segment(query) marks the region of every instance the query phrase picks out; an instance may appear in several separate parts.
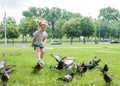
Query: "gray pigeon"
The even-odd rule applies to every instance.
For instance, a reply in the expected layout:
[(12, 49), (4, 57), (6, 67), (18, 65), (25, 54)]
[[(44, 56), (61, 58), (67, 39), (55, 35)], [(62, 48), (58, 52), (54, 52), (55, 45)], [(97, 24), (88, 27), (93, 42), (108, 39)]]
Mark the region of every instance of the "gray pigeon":
[(104, 72), (107, 72), (108, 71), (108, 67), (106, 63), (102, 69), (102, 67), (98, 69), (104, 74)]
[(81, 74), (82, 77), (82, 74), (86, 72), (87, 70), (87, 65), (81, 67), (79, 66), (77, 66), (77, 72)]
[(98, 61), (96, 55), (92, 60), (92, 62), (96, 64), (97, 66), (101, 60), (102, 59), (98, 59)]
[(0, 69), (6, 66), (6, 61), (4, 60), (0, 62)]
[(62, 57), (57, 55), (51, 54), (52, 57), (58, 62), (62, 61)]
[(61, 80), (65, 82), (73, 81), (72, 80), (74, 76), (74, 73), (72, 73), (67, 75), (66, 75), (57, 79), (57, 80)]
[(107, 72), (104, 72), (104, 74), (103, 78), (106, 83), (109, 83), (113, 80), (114, 76), (112, 75), (108, 75)]
[(0, 74), (2, 74), (2, 71), (4, 71), (9, 74), (10, 73), (16, 71), (11, 68), (13, 68), (17, 66), (15, 65), (9, 65), (4, 67), (3, 66), (0, 70)]
[(89, 64), (87, 64), (88, 69), (90, 69), (90, 70), (94, 68), (96, 65), (92, 62), (90, 60)]
[(9, 76), (6, 72), (7, 71), (3, 71), (1, 79), (3, 86), (7, 86), (6, 85), (10, 77)]
[(42, 65), (43, 64), (36, 63), (38, 64), (34, 67), (31, 68), (34, 68), (33, 73), (37, 73), (39, 71), (43, 68)]

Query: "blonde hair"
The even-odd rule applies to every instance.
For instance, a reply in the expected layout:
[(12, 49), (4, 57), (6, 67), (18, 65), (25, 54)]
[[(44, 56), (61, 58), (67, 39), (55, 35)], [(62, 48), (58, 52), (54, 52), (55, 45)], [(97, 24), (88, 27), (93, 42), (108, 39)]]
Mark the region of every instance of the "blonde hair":
[(41, 26), (43, 24), (45, 24), (47, 26), (48, 25), (48, 21), (46, 20), (41, 20), (43, 21), (37, 20), (36, 21), (36, 25)]

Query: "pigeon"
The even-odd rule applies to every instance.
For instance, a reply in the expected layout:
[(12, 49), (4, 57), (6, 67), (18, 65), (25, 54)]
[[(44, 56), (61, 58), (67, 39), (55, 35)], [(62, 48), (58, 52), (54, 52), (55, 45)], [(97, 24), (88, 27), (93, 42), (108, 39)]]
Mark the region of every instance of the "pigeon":
[(38, 64), (34, 67), (31, 68), (34, 68), (33, 73), (36, 73), (42, 69), (42, 64), (36, 63)]
[(81, 67), (77, 66), (77, 72), (81, 74), (82, 77), (82, 74), (86, 72), (87, 70), (87, 65)]
[(63, 58), (60, 56), (51, 54), (52, 57), (58, 62), (59, 62), (65, 59), (66, 58), (68, 57), (63, 57)]
[(8, 74), (15, 71), (16, 70), (11, 69), (17, 66), (15, 65), (7, 65), (9, 66), (2, 67), (0, 70), (0, 75), (2, 75), (2, 71), (6, 71), (7, 75)]
[(112, 75), (108, 75), (107, 72), (104, 72), (104, 74), (103, 78), (106, 83), (109, 83), (113, 80), (114, 76)]
[(98, 59), (98, 61), (96, 55), (92, 60), (92, 62), (96, 64), (97, 66), (101, 60), (102, 59)]
[(74, 64), (74, 59), (70, 58), (66, 58), (62, 61), (64, 62), (63, 69), (66, 69), (71, 70)]
[(108, 67), (106, 63), (102, 69), (102, 67), (98, 69), (104, 74), (104, 72), (107, 72), (108, 71)]
[(64, 62), (60, 61), (57, 65), (49, 67), (51, 68), (55, 68), (59, 70), (63, 69), (64, 65), (65, 65)]
[(72, 73), (67, 75), (66, 75), (57, 79), (57, 80), (61, 80), (65, 82), (69, 82), (72, 81), (73, 77), (74, 77), (74, 73)]
[(87, 64), (88, 69), (90, 69), (90, 70), (94, 68), (96, 65), (92, 62), (90, 60), (89, 64)]
[(3, 73), (1, 79), (1, 80), (3, 84), (3, 86), (7, 86), (6, 85), (10, 77), (9, 76), (6, 72), (7, 71), (3, 71)]
[(6, 70), (6, 73), (9, 74), (16, 71), (17, 70), (8, 69), (10, 70)]
[(77, 65), (74, 63), (72, 66), (71, 71), (72, 73), (76, 73), (77, 69)]
[(62, 56), (61, 58), (60, 56), (51, 54), (52, 57), (58, 62), (60, 62), (62, 60)]
[(59, 70), (63, 69), (64, 65), (65, 65), (64, 62), (60, 61), (59, 63), (58, 61), (58, 64), (53, 66), (52, 64), (50, 67), (51, 68), (55, 68)]
[(55, 58), (58, 63), (59, 64), (52, 66), (51, 64), (50, 68), (55, 68), (59, 70), (64, 69), (66, 69), (71, 70), (74, 62), (74, 59), (69, 58), (65, 57), (59, 57), (61, 56), (51, 54), (51, 56)]
[(68, 63), (64, 63), (63, 67), (64, 69), (68, 69), (68, 70), (72, 69), (72, 68), (74, 64), (75, 63), (72, 62)]
[(61, 61), (56, 65), (51, 65), (50, 68), (54, 68), (59, 70), (63, 69), (63, 64), (65, 63)]
[(0, 62), (0, 69), (6, 66), (6, 61), (4, 60)]
[(85, 65), (85, 63), (83, 61), (82, 63), (77, 65), (79, 67), (84, 67)]

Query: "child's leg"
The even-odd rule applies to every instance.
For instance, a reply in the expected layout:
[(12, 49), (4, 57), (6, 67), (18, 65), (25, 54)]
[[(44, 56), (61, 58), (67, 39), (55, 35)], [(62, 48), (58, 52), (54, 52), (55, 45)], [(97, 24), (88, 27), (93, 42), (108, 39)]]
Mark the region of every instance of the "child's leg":
[(36, 49), (36, 55), (39, 62), (41, 59), (40, 55), (41, 57), (40, 48), (38, 46)]
[(40, 53), (40, 56), (42, 60), (44, 56), (44, 48), (41, 48), (40, 51), (41, 55)]

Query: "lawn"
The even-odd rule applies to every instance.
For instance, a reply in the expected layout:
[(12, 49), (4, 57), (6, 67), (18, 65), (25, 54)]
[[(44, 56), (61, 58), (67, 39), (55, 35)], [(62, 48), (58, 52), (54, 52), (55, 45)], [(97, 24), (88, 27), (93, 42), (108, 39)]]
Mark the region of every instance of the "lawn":
[[(16, 72), (10, 74), (10, 79), (8, 82), (8, 86), (120, 86), (120, 45), (118, 44), (97, 44), (99, 45), (91, 44), (85, 44), (87, 45), (79, 44), (69, 45), (63, 44), (65, 45), (46, 45), (45, 50), (44, 62), (43, 69), (37, 74), (33, 74), (32, 71), (33, 70), (32, 67), (37, 64), (36, 63), (37, 59), (36, 58), (35, 52), (32, 47), (28, 46), (0, 46), (0, 61), (4, 59), (5, 60), (7, 61), (7, 65), (15, 64), (16, 66)], [(102, 60), (99, 65), (92, 70), (87, 70), (87, 72), (81, 77), (80, 75), (76, 74), (71, 82), (67, 83), (60, 81), (55, 80), (57, 79), (57, 78), (70, 73), (70, 71), (66, 70), (62, 70), (50, 69), (49, 66), (52, 65), (56, 64), (56, 62), (50, 55), (51, 53), (63, 56), (71, 57), (75, 58), (75, 63), (79, 64), (79, 63), (83, 62), (87, 63), (95, 56), (96, 56)], [(110, 84), (110, 85), (105, 83), (103, 79), (103, 77), (101, 73), (98, 69), (98, 67), (102, 67), (105, 65), (103, 64), (108, 64), (109, 69), (108, 74), (112, 75), (116, 76), (115, 77), (111, 83)], [(3, 52), (5, 54), (4, 57), (2, 56)], [(0, 83), (1, 85), (1, 80)]]

